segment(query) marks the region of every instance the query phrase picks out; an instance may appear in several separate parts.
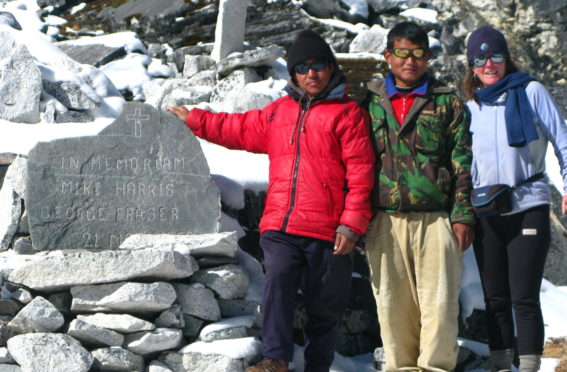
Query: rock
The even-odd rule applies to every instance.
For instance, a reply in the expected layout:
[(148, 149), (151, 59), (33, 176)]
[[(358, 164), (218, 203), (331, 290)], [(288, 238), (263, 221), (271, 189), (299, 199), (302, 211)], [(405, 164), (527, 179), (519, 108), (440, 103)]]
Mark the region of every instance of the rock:
[(203, 320), (187, 314), (183, 314), (185, 326), (183, 329), (183, 336), (190, 339), (196, 339), (199, 334), (205, 323)]
[(35, 248), (39, 250), (68, 249), (87, 249), (96, 250), (117, 248), (128, 235), (139, 233), (197, 234), (217, 232), (220, 213), (220, 203), (218, 189), (210, 177), (208, 165), (197, 140), (175, 116), (166, 112), (161, 112), (146, 104), (127, 103), (119, 117), (96, 136), (63, 139), (39, 143), (29, 152), (28, 167), (27, 206), (31, 237)]
[[(280, 97), (280, 95), (275, 96), (269, 93), (264, 93), (261, 88), (267, 85), (271, 86), (275, 85), (273, 80), (269, 79), (267, 82), (249, 83), (242, 89), (238, 97), (236, 95), (230, 94), (228, 98), (223, 102), (223, 107), (225, 111), (234, 112), (240, 112), (242, 113), (254, 109), (261, 109), (276, 99)], [(282, 90), (281, 95), (285, 94)]]
[(239, 260), (236, 258), (217, 256), (204, 256), (206, 257), (201, 257), (196, 260), (198, 264), (200, 269), (204, 269), (221, 266), (231, 264), (239, 264)]
[(164, 282), (148, 283), (118, 283), (99, 285), (71, 287), (71, 294), (73, 298), (70, 311), (79, 312), (87, 311), (92, 312), (107, 311), (137, 313), (149, 313), (162, 311), (170, 307), (176, 298), (176, 293), (172, 285)]
[(0, 372), (21, 372), (22, 370), (20, 366), (11, 364), (5, 364), (1, 363), (0, 366)]
[[(248, 363), (257, 358), (260, 354), (262, 346), (261, 342), (257, 339), (253, 337), (245, 337), (247, 338), (219, 340), (208, 343), (199, 341), (188, 345), (179, 350), (179, 353), (183, 354), (188, 353), (199, 353), (211, 355), (221, 355), (230, 359), (242, 361)], [(210, 352), (215, 349), (214, 353)]]
[(98, 370), (111, 371), (140, 372), (144, 372), (144, 361), (142, 356), (133, 353), (121, 347), (115, 346), (114, 347), (97, 349), (91, 352), (94, 358), (93, 369)]
[(80, 85), (71, 81), (51, 81), (44, 79), (43, 84), (44, 90), (69, 109), (82, 110), (95, 109), (100, 103), (100, 97), (95, 95), (88, 95), (83, 92)]
[(186, 353), (166, 353), (162, 360), (172, 371), (179, 372), (216, 372), (220, 371), (227, 372), (240, 372), (244, 370), (245, 366), (242, 361), (232, 359), (223, 355), (215, 354), (208, 355), (195, 352), (188, 352)]
[(6, 347), (0, 347), (0, 363), (4, 364), (11, 364), (15, 363), (15, 362), (11, 355)]
[(15, 252), (21, 255), (27, 255), (36, 253), (36, 252), (33, 248), (31, 240), (32, 239), (28, 236), (24, 237), (16, 237), (13, 243), (12, 248)]
[(215, 31), (215, 43), (211, 55), (214, 60), (218, 62), (225, 58), (230, 54), (234, 52), (239, 52), (243, 50), (244, 35), (245, 33), (246, 13), (248, 0), (220, 0), (219, 9)]
[(156, 361), (152, 361), (148, 366), (147, 371), (145, 372), (174, 372), (170, 369), (164, 364), (160, 362)]
[(48, 301), (54, 305), (60, 312), (66, 316), (70, 314), (70, 309), (72, 298), (69, 292), (65, 290), (65, 292), (56, 293), (48, 295)]
[(70, 122), (77, 123), (88, 123), (94, 121), (94, 117), (87, 112), (69, 110), (62, 113), (57, 113), (55, 116), (55, 123), (66, 123)]
[[(208, 101), (212, 93), (212, 88), (207, 86), (196, 86), (188, 80), (182, 79), (168, 79), (164, 84), (157, 88), (157, 92), (151, 92), (145, 102), (159, 109), (165, 109), (176, 105), (189, 104), (196, 104), (200, 102)], [(149, 84), (145, 84), (144, 88), (147, 92), (149, 89)]]
[(54, 332), (63, 326), (64, 322), (64, 316), (57, 310), (55, 306), (41, 296), (36, 297), (28, 304), (12, 319), (8, 325), (8, 327), (13, 334), (31, 333)]
[(90, 324), (112, 330), (122, 333), (133, 333), (141, 331), (150, 331), (155, 329), (155, 325), (151, 323), (128, 314), (112, 314), (99, 313), (91, 315), (77, 315), (77, 319)]
[(22, 27), (11, 12), (1, 11), (0, 12), (0, 24), (8, 26), (13, 28), (17, 30), (22, 30)]
[(18, 156), (8, 168), (0, 192), (0, 251), (7, 250), (11, 245), (17, 231), (22, 212), (22, 200), (25, 196), (26, 191), (25, 186), (27, 166), (27, 160)]
[(197, 73), (191, 77), (187, 79), (187, 83), (189, 86), (202, 87), (209, 87), (214, 88), (217, 82), (216, 73), (211, 70), (204, 70), (206, 71), (201, 71)]
[(150, 354), (171, 349), (175, 349), (180, 346), (183, 338), (182, 335), (182, 331), (178, 329), (156, 328), (155, 330), (148, 332), (142, 332), (131, 334), (126, 336), (124, 344), (126, 348), (137, 354), (144, 355)]
[(8, 340), (8, 350), (16, 362), (21, 366), (23, 371), (78, 372), (88, 372), (93, 361), (92, 355), (80, 345), (80, 343), (68, 335), (48, 333), (29, 333), (31, 334), (18, 335), (13, 337)]
[(192, 276), (192, 281), (200, 283), (211, 289), (222, 299), (228, 300), (243, 297), (246, 293), (250, 281), (246, 271), (241, 265), (227, 265), (198, 271)]
[(253, 316), (242, 316), (232, 318), (224, 319), (218, 322), (209, 324), (200, 331), (199, 338), (200, 341), (209, 342), (216, 340), (227, 339), (243, 338), (248, 336), (247, 331), (250, 328), (254, 325), (255, 317)]
[(154, 322), (155, 326), (162, 328), (174, 328), (183, 329), (185, 326), (184, 315), (180, 306), (179, 305), (175, 305), (170, 308), (164, 311), (158, 316)]
[(264, 48), (259, 48), (241, 53), (234, 53), (228, 56), (219, 62), (217, 66), (217, 73), (221, 76), (225, 76), (236, 69), (244, 67), (251, 67), (268, 66), (274, 63), (279, 58), (283, 57), (285, 54), (283, 47), (276, 45), (270, 45)]
[(23, 45), (16, 41), (10, 32), (0, 31), (0, 38), (1, 42), (0, 50), (0, 118), (14, 122), (27, 123), (36, 123), (40, 120), (39, 103), (42, 88), (41, 77), (41, 73), (27, 48)]
[(21, 288), (19, 288), (14, 291), (11, 294), (14, 299), (23, 304), (28, 304), (33, 300), (33, 296), (31, 294), (28, 290)]
[(0, 315), (14, 316), (20, 311), (21, 307), (18, 302), (12, 299), (0, 299)]
[(124, 340), (124, 336), (116, 332), (76, 319), (69, 324), (68, 334), (78, 340), (84, 345), (91, 347), (112, 346), (121, 346)]
[(180, 235), (170, 235), (164, 234), (158, 235), (140, 234), (136, 234), (129, 237), (121, 244), (120, 249), (144, 249), (149, 248), (163, 250), (172, 250), (186, 255), (190, 255), (198, 258), (208, 256), (214, 256), (235, 257), (237, 252), (238, 246), (237, 237), (234, 232), (220, 232), (222, 233), (208, 234)]
[(242, 299), (228, 300), (219, 299), (218, 302), (222, 317), (224, 318), (231, 317), (250, 315), (259, 313), (259, 302)]
[(389, 30), (384, 28), (379, 25), (375, 24), (369, 30), (361, 32), (354, 38), (349, 47), (349, 53), (368, 52), (379, 54), (383, 53), (386, 47), (386, 37)]
[(182, 284), (173, 284), (178, 297), (178, 301), (181, 305), (184, 313), (190, 315), (206, 320), (217, 321), (220, 319), (220, 310), (214, 296), (213, 292), (199, 284), (188, 285)]
[(226, 100), (235, 99), (239, 99), (240, 92), (246, 84), (259, 81), (261, 80), (260, 76), (252, 69), (246, 66), (245, 68), (235, 71), (223, 79), (219, 81), (213, 90), (211, 97), (211, 103), (221, 103)]
[[(22, 213), (18, 227), (17, 233), (20, 235), (29, 235), (29, 226), (27, 216), (27, 211), (24, 209), (23, 213)], [(30, 243), (31, 245), (31, 240)]]
[(172, 251), (152, 249), (136, 250), (104, 251), (96, 252), (85, 251), (65, 254), (52, 254), (30, 262), (12, 271), (8, 277), (11, 282), (22, 284), (32, 289), (52, 291), (78, 285), (108, 283), (132, 279), (146, 278), (169, 279), (189, 277), (198, 268), (194, 259)]
[(64, 42), (60, 42), (55, 44), (70, 57), (79, 63), (92, 65), (96, 67), (99, 67), (111, 61), (119, 59), (126, 55), (126, 50), (122, 47), (109, 47), (101, 44), (81, 45), (75, 45)]
[(183, 70), (183, 77), (188, 78), (192, 77), (198, 73), (207, 70), (211, 70), (215, 65), (215, 61), (211, 57), (204, 55), (185, 55), (185, 60)]

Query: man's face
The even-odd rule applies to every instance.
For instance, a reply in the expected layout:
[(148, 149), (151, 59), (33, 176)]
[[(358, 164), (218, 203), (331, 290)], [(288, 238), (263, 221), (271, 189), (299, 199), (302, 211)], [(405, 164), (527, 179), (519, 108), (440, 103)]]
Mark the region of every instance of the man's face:
[[(427, 64), (429, 57), (429, 53), (423, 45), (414, 44), (414, 43), (407, 39), (394, 40), (393, 49), (405, 48), (410, 50), (407, 58), (403, 58), (396, 56), (392, 50), (386, 50), (384, 54), (386, 61), (390, 66), (391, 71), (395, 77), (395, 82), (397, 86), (404, 88), (411, 88), (418, 84), (422, 77), (427, 71)], [(417, 49), (425, 50), (424, 58), (417, 58), (411, 51)]]
[[(295, 67), (295, 78), (301, 88), (305, 90), (309, 98), (312, 98), (324, 90), (328, 86), (335, 68), (334, 65), (324, 62), (324, 69), (317, 71), (323, 62), (313, 59), (305, 61)], [(299, 67), (306, 67), (301, 65), (306, 65), (308, 69), (303, 73), (298, 72)]]

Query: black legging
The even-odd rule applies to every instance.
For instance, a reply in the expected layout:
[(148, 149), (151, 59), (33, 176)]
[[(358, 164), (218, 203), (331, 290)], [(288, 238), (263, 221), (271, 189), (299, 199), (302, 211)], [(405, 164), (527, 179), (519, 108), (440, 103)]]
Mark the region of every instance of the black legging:
[(497, 216), (477, 219), (474, 250), (480, 274), (485, 299), (489, 345), (491, 350), (513, 349), (514, 340), (514, 326), (512, 314), (513, 307), (516, 321), (518, 355), (543, 354), (544, 326), (539, 297), (545, 262), (550, 243), (550, 205), (542, 205), (522, 212), (507, 216)]

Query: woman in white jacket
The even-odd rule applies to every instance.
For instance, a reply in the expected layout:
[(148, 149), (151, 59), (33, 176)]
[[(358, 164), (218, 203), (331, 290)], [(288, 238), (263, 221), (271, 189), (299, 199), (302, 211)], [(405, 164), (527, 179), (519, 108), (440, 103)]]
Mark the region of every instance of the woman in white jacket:
[[(567, 125), (546, 89), (531, 76), (518, 70), (512, 61), (504, 34), (490, 26), (483, 26), (472, 32), (467, 43), (467, 58), (470, 67), (464, 82), (464, 89), (469, 99), (467, 104), (471, 117), (473, 160), (472, 168), (473, 200), (477, 214), (474, 248), (484, 293), (487, 318), (487, 327), (493, 371), (510, 371), (513, 357), (514, 335), (516, 329), (521, 372), (535, 371), (539, 369), (544, 340), (544, 327), (539, 297), (545, 261), (550, 243), (550, 192), (545, 171), (545, 157), (548, 141), (552, 144), (560, 164), (564, 185), (567, 189)], [(562, 213), (567, 210), (567, 196), (562, 196)], [(515, 314), (515, 326), (512, 310)]]

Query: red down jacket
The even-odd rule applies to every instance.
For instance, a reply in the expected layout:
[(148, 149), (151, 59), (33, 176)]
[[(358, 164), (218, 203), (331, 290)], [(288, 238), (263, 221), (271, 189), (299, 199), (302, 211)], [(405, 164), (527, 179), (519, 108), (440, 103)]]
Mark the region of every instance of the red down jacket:
[(372, 214), (369, 199), (374, 180), (374, 154), (369, 135), (368, 114), (352, 100), (345, 96), (343, 87), (337, 99), (332, 96), (302, 105), (289, 95), (276, 100), (261, 110), (253, 110), (243, 113), (214, 113), (198, 109), (191, 110), (186, 120), (187, 126), (199, 137), (231, 149), (245, 150), (255, 153), (267, 153), (270, 161), (268, 190), (263, 214), (260, 224), (260, 233), (270, 230), (333, 241), (338, 224), (346, 225), (353, 233), (360, 235), (365, 233)]

